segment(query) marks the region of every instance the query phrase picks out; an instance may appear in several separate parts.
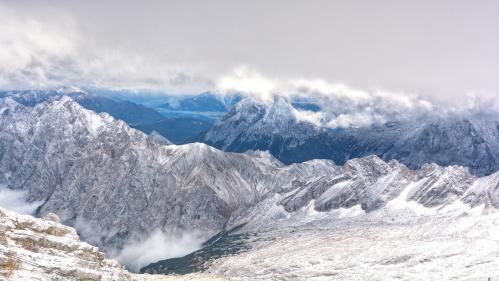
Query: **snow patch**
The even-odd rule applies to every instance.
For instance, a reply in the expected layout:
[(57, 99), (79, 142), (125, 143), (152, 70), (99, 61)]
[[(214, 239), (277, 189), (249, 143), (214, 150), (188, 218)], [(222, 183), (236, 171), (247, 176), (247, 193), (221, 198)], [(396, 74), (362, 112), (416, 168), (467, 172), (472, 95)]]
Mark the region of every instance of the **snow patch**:
[(398, 196), (389, 202), (386, 206), (387, 209), (392, 210), (402, 210), (407, 209), (413, 212), (418, 215), (430, 215), (437, 211), (433, 208), (428, 208), (414, 201), (407, 201), (408, 195), (413, 189), (417, 183), (413, 182), (406, 187), (404, 189)]

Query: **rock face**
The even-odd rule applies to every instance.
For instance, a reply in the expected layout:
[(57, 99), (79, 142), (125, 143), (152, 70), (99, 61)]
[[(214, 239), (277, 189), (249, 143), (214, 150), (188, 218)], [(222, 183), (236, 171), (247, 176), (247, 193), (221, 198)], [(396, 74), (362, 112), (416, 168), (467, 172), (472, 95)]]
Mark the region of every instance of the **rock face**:
[(237, 104), (224, 116), (202, 137), (202, 141), (226, 151), (241, 152), (248, 150), (269, 150), (276, 158), (285, 163), (303, 162), (312, 159), (330, 159), (339, 164), (344, 164), (347, 160), (374, 154), (387, 161), (395, 159), (416, 170), (426, 163), (436, 163), (443, 166), (458, 165), (469, 167), (475, 175), (487, 175), (499, 170), (499, 123), (494, 120), (466, 119), (458, 118), (417, 120), (416, 122), (398, 123), (394, 122), (364, 128), (326, 129), (297, 119), (295, 109), (281, 97), (272, 104), (268, 105), (246, 99)]
[(173, 143), (155, 131), (152, 131), (148, 136), (148, 141), (161, 145), (172, 145)]
[(118, 262), (106, 259), (103, 253), (97, 248), (79, 240), (79, 238), (74, 229), (60, 224), (56, 215), (52, 214), (46, 219), (36, 219), (30, 216), (17, 214), (0, 208), (0, 275), (11, 280), (52, 280), (60, 278), (83, 280), (132, 280), (132, 275), (125, 270)]
[(48, 214), (42, 219), (36, 218), (26, 215), (20, 215), (0, 207), (0, 280), (19, 280), (93, 280), (110, 281), (121, 280), (125, 281), (170, 280), (223, 280), (215, 276), (196, 274), (180, 276), (142, 275), (130, 273), (116, 261), (107, 259), (99, 249), (84, 242), (80, 241), (75, 229), (59, 224), (59, 218), (54, 214)]

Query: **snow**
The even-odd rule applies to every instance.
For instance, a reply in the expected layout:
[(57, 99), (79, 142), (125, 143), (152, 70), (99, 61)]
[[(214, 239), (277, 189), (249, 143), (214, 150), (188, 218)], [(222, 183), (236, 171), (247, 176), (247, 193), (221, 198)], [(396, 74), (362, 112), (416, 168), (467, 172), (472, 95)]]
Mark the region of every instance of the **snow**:
[[(415, 280), (421, 271), (426, 279), (449, 279), (461, 276), (485, 277), (474, 273), (497, 267), (496, 254), (489, 249), (498, 249), (497, 188), (499, 173), (483, 178), (475, 178), (463, 167), (444, 168), (434, 164), (425, 165), (419, 171), (413, 171), (395, 161), (386, 162), (374, 155), (347, 161), (343, 167), (325, 159), (284, 166), (265, 152), (243, 154), (227, 153), (200, 143), (177, 146), (164, 146), (147, 142), (147, 136), (128, 127), (122, 122), (85, 110), (68, 98), (61, 101), (39, 105), (29, 112), (19, 108), (12, 114), (3, 117), (1, 138), (6, 145), (2, 175), (28, 170), (43, 175), (34, 183), (27, 173), (14, 173), (16, 188), (26, 188), (31, 196), (49, 194), (41, 212), (53, 211), (67, 218), (87, 217), (98, 241), (115, 241), (126, 249), (124, 262), (136, 261), (139, 265), (162, 258), (162, 248), (168, 248), (168, 242), (155, 232), (173, 229), (201, 230), (206, 237), (239, 224), (246, 223), (240, 232), (257, 233), (248, 252), (216, 261), (210, 270), (230, 277), (265, 279), (390, 279)], [(262, 113), (272, 116), (257, 126), (296, 133), (287, 121), (288, 106), (277, 102), (275, 106)], [(39, 258), (44, 267), (64, 261), (53, 262), (51, 257)], [(156, 247), (149, 258), (144, 258), (144, 252), (161, 242), (164, 247)], [(45, 174), (59, 176), (61, 184), (52, 189), (53, 180)], [(293, 207), (282, 205), (292, 195)], [(31, 235), (19, 230), (15, 235)], [(136, 237), (146, 237), (136, 243)], [(130, 236), (123, 239), (122, 232)], [(69, 166), (68, 157), (73, 157)]]
[(388, 223), (376, 220), (374, 215), (362, 220), (352, 220), (319, 221), (298, 227), (261, 233), (252, 243), (249, 251), (233, 256), (228, 256), (214, 262), (208, 271), (212, 273), (245, 280), (485, 280), (489, 277), (499, 277), (499, 239), (497, 235), (499, 230), (499, 216), (495, 214), (487, 216), (441, 217), (420, 217), (413, 223)]
[(404, 189), (397, 197), (387, 203), (386, 208), (392, 211), (404, 210), (405, 209), (412, 211), (414, 214), (419, 215), (432, 214), (435, 212), (431, 208), (427, 208), (421, 204), (414, 201), (408, 201), (408, 196), (413, 189), (417, 188), (418, 184), (417, 182), (413, 182), (408, 185)]

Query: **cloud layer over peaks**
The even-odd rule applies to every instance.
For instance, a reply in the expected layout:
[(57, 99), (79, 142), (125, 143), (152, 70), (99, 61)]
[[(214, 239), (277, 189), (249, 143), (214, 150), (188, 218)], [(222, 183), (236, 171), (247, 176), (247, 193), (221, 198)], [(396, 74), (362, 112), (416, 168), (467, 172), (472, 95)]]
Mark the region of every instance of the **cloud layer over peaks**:
[(401, 93), (379, 90), (367, 91), (353, 88), (339, 83), (335, 84), (319, 79), (271, 79), (250, 70), (246, 66), (235, 70), (233, 75), (225, 76), (218, 80), (217, 87), (218, 91), (223, 93), (238, 92), (264, 103), (272, 103), (277, 96), (286, 98), (290, 101), (297, 99), (313, 100), (320, 106), (321, 110), (317, 112), (302, 110), (295, 110), (295, 116), (299, 120), (333, 128), (344, 127), (361, 127), (379, 123), (383, 123), (389, 120), (401, 120), (407, 118), (412, 118), (434, 110), (434, 104), (430, 101), (414, 94)]

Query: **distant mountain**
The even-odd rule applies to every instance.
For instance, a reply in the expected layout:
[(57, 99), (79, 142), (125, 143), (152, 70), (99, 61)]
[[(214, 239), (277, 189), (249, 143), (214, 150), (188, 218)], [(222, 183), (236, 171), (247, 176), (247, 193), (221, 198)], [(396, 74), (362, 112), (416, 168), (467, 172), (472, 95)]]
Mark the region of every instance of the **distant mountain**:
[(295, 101), (297, 102), (292, 102), (291, 105), (295, 108), (301, 110), (306, 110), (316, 112), (321, 110), (321, 107), (317, 104), (313, 102), (301, 102)]
[(183, 117), (181, 118), (164, 118), (158, 121), (149, 123), (145, 123), (133, 126), (132, 127), (142, 131), (148, 134), (154, 131), (176, 144), (183, 144), (191, 142), (194, 138), (201, 134), (205, 132), (211, 127), (211, 123), (203, 120), (192, 118)]
[(487, 175), (499, 170), (499, 122), (491, 120), (452, 118), (447, 119), (431, 118), (404, 123), (394, 122), (362, 128), (330, 129), (319, 127), (297, 119), (292, 106), (285, 100), (281, 98), (269, 105), (263, 104), (247, 99), (240, 102), (208, 130), (200, 140), (226, 151), (243, 152), (247, 150), (268, 150), (276, 157), (285, 163), (303, 162), (312, 159), (330, 159), (339, 164), (343, 164), (349, 159), (375, 154), (385, 160), (397, 159), (411, 168), (418, 168), (427, 163), (436, 163), (440, 165), (459, 165), (468, 166), (476, 175)]
[(79, 95), (74, 97), (74, 100), (84, 107), (98, 113), (105, 112), (116, 118), (124, 121), (131, 126), (138, 126), (142, 124), (149, 124), (165, 120), (165, 117), (153, 109), (125, 100), (114, 100), (99, 96), (90, 95)]
[(127, 124), (148, 134), (155, 131), (174, 143), (182, 144), (205, 131), (211, 126), (211, 123), (206, 121), (192, 118), (168, 118), (151, 108), (126, 100), (113, 99), (98, 95), (94, 95), (77, 89), (65, 89), (59, 90), (15, 91), (6, 91), (0, 92), (0, 98), (5, 97), (10, 97), (23, 105), (34, 106), (45, 101), (51, 101), (61, 99), (63, 95), (69, 96), (85, 108), (99, 113), (105, 112), (117, 119), (123, 120)]
[(242, 99), (240, 95), (232, 95), (218, 96), (210, 92), (206, 92), (201, 94), (193, 96), (185, 97), (170, 97), (168, 102), (160, 106), (159, 107), (171, 110), (180, 111), (207, 112), (227, 112), (231, 107)]

